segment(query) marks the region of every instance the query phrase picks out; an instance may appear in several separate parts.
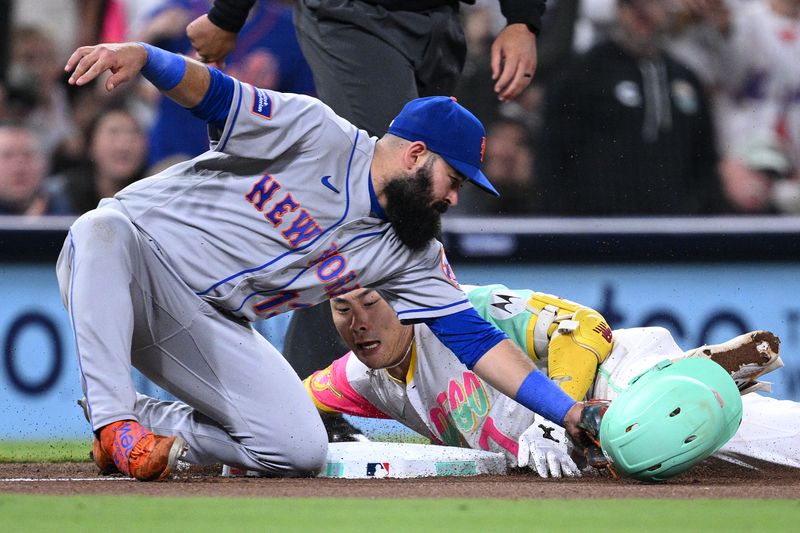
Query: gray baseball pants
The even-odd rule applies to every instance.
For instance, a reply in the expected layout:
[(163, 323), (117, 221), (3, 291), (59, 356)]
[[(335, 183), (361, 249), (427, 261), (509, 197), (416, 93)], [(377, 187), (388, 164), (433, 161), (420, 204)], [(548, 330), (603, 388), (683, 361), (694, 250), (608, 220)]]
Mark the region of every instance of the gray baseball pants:
[[(298, 377), (279, 352), (247, 323), (231, 318), (198, 297), (170, 268), (155, 243), (132, 224), (116, 200), (110, 200), (79, 218), (71, 228), (58, 261), (57, 271), (62, 297), (73, 324), (83, 390), (87, 398), (93, 430), (118, 420), (133, 419), (157, 434), (183, 436), (189, 445), (187, 460), (197, 464), (222, 463), (282, 476), (309, 475), (321, 469), (327, 455), (327, 436), (317, 411)], [(131, 377), (131, 366), (180, 400), (175, 402), (164, 402), (136, 394)]]

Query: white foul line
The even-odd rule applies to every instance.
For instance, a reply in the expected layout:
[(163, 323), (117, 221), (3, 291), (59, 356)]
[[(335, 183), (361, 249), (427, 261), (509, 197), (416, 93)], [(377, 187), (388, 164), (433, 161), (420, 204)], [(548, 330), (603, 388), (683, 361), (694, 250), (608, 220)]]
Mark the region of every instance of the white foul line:
[(56, 482), (54, 481), (63, 482), (88, 481), (134, 481), (134, 478), (116, 477), (93, 477), (91, 478), (0, 478), (0, 483), (9, 482)]

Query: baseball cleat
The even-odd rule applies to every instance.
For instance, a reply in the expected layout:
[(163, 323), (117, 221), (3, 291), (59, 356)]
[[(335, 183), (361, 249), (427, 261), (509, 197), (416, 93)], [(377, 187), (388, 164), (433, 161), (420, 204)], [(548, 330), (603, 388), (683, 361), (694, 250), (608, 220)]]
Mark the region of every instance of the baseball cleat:
[[(89, 456), (95, 463), (98, 467), (101, 475), (107, 475), (118, 474), (119, 472), (111, 456), (104, 451), (97, 438), (93, 436), (92, 450), (89, 452)], [(87, 421), (90, 422), (87, 400), (83, 397), (77, 401), (77, 405), (80, 406)]]
[(101, 469), (108, 464), (106, 459), (110, 458), (118, 471), (140, 481), (162, 480), (169, 476), (180, 459), (182, 460), (189, 448), (181, 436), (164, 436), (156, 435), (142, 427), (138, 422), (131, 420), (123, 420), (105, 426), (100, 432), (98, 452), (93, 452), (96, 462)]
[(93, 459), (100, 471), (100, 475), (111, 475), (120, 473), (113, 460), (112, 457), (105, 452), (100, 444), (100, 441), (95, 437), (93, 437), (93, 443), (92, 450), (89, 454), (90, 458)]
[(770, 331), (758, 330), (741, 335), (723, 343), (714, 345), (706, 345), (686, 353), (690, 357), (707, 357), (718, 364), (728, 371), (742, 394), (767, 389), (770, 384), (757, 381), (757, 378), (784, 366), (779, 354), (780, 339)]

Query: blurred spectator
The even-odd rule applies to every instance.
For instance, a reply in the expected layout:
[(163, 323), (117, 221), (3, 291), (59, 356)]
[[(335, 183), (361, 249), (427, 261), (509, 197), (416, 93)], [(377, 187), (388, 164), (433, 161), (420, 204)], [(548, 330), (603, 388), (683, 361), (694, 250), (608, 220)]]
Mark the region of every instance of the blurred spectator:
[(717, 159), (711, 120), (703, 88), (691, 71), (666, 55), (660, 47), (668, 25), (667, 9), (661, 0), (619, 0), (617, 21), (610, 40), (597, 45), (567, 68), (563, 76), (547, 88), (542, 131), (537, 152), (537, 191), (541, 192), (542, 210), (547, 213), (585, 215), (705, 214), (721, 210), (724, 204), (716, 171)]
[[(718, 101), (718, 122), (724, 159), (721, 170), (728, 198), (738, 211), (752, 213), (799, 212), (800, 164), (800, 0), (752, 0), (732, 13), (719, 66), (721, 83)], [(786, 157), (786, 164), (780, 164), (770, 176), (747, 159), (755, 151), (775, 153), (772, 161)]]
[(67, 170), (52, 178), (51, 194), (61, 196), (68, 202), (70, 210), (73, 214), (81, 214), (96, 207), (100, 199), (112, 196), (126, 186), (143, 177), (147, 159), (147, 138), (142, 128), (133, 115), (121, 102), (99, 112), (91, 122), (86, 133), (88, 158), (80, 165)]
[[(9, 56), (9, 46), (8, 35), (10, 34), (11, 22), (11, 14), (12, 0), (0, 0), (0, 90), (4, 93), (0, 96), (5, 96), (4, 90), (6, 82), (7, 69)], [(4, 104), (4, 99), (0, 98), (0, 104)], [(1, 109), (0, 114), (2, 114)]]
[(533, 159), (531, 134), (522, 121), (516, 119), (501, 117), (487, 126), (486, 150), (483, 167), (484, 172), (491, 177), (493, 185), (502, 195), (498, 198), (474, 191), (470, 188), (461, 188), (458, 205), (452, 209), (454, 214), (472, 215), (478, 213), (488, 215), (526, 215), (535, 214), (537, 209), (534, 193)]
[(469, 109), (486, 125), (504, 117), (513, 117), (522, 121), (533, 132), (537, 131), (540, 123), (540, 102), (543, 83), (559, 72), (572, 56), (572, 42), (579, 0), (549, 0), (542, 21), (542, 28), (537, 38), (537, 66), (534, 81), (514, 99), (502, 102), (497, 99), (494, 89), (495, 82), (491, 79), (490, 49), (495, 38), (505, 24), (497, 2), (478, 1), (474, 6), (462, 4), (462, 18), (467, 47), (466, 62), (454, 93), (460, 103)]
[(12, 10), (11, 27), (33, 27), (49, 37), (54, 43), (59, 63), (66, 61), (78, 42), (79, 25), (82, 25), (81, 14), (83, 4), (97, 0), (11, 0), (5, 4), (11, 4)]
[(42, 30), (32, 26), (16, 27), (12, 33), (11, 60), (8, 75), (8, 84), (9, 92), (14, 94), (17, 102), (24, 102), (19, 109), (20, 118), (35, 131), (40, 140), (47, 159), (55, 152), (64, 146), (76, 132), (74, 125), (63, 79), (64, 75), (63, 66), (57, 55), (54, 43)]
[(463, 11), (462, 16), (466, 45), (466, 57), (463, 69), (456, 85), (454, 93), (460, 103), (469, 109), (484, 124), (488, 124), (498, 118), (500, 103), (495, 95), (494, 88), (495, 82), (491, 77), (490, 51), (495, 35), (495, 31), (497, 24), (502, 22), (502, 18), (498, 10), (490, 5), (483, 5), (470, 6)]
[(579, 0), (578, 13), (574, 30), (573, 48), (578, 53), (584, 53), (607, 38), (616, 23), (617, 13), (617, 0)]
[[(301, 52), (294, 31), (290, 6), (283, 2), (260, 0), (255, 4), (241, 33), (236, 47), (230, 55), (223, 70), (242, 81), (264, 88), (303, 94), (314, 94), (313, 76)], [(193, 157), (208, 149), (208, 137), (205, 123), (167, 98), (160, 97), (156, 121), (150, 133), (150, 164), (156, 171), (175, 162)], [(211, 7), (211, 0), (163, 0), (157, 8), (151, 12), (136, 39), (149, 42), (170, 51), (191, 55), (193, 50), (184, 30), (190, 21), (206, 12)]]
[(748, 142), (741, 144), (721, 161), (720, 170), (726, 195), (733, 206), (739, 211), (745, 213), (775, 213), (784, 212), (795, 213), (800, 212), (800, 182), (797, 178), (797, 170), (786, 153), (774, 138), (754, 138)]
[(77, 38), (79, 45), (92, 45), (103, 42), (121, 42), (130, 40), (139, 33), (148, 13), (158, 8), (165, 0), (80, 0), (80, 18), (81, 22)]
[(0, 215), (58, 215), (69, 214), (67, 206), (57, 197), (48, 196), (43, 186), (46, 172), (46, 160), (40, 146), (40, 142), (32, 130), (23, 125), (4, 123), (0, 125)]
[(574, 54), (574, 44), (576, 27), (581, 0), (547, 0), (547, 10), (543, 17), (542, 30), (537, 43), (538, 67), (535, 81), (540, 83), (545, 81), (561, 70)]

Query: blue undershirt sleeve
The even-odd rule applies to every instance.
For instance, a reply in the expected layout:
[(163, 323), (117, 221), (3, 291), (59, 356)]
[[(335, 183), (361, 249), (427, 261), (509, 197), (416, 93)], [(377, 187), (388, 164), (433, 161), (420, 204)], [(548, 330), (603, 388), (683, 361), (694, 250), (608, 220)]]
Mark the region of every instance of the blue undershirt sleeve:
[(220, 130), (224, 129), (229, 112), (234, 92), (234, 80), (229, 76), (212, 67), (208, 67), (210, 75), (210, 82), (209, 87), (202, 101), (196, 106), (190, 109), (193, 114)]
[(423, 320), (442, 343), (456, 355), (459, 360), (471, 370), (482, 356), (501, 341), (508, 338), (506, 334), (482, 318), (473, 307), (450, 315)]

